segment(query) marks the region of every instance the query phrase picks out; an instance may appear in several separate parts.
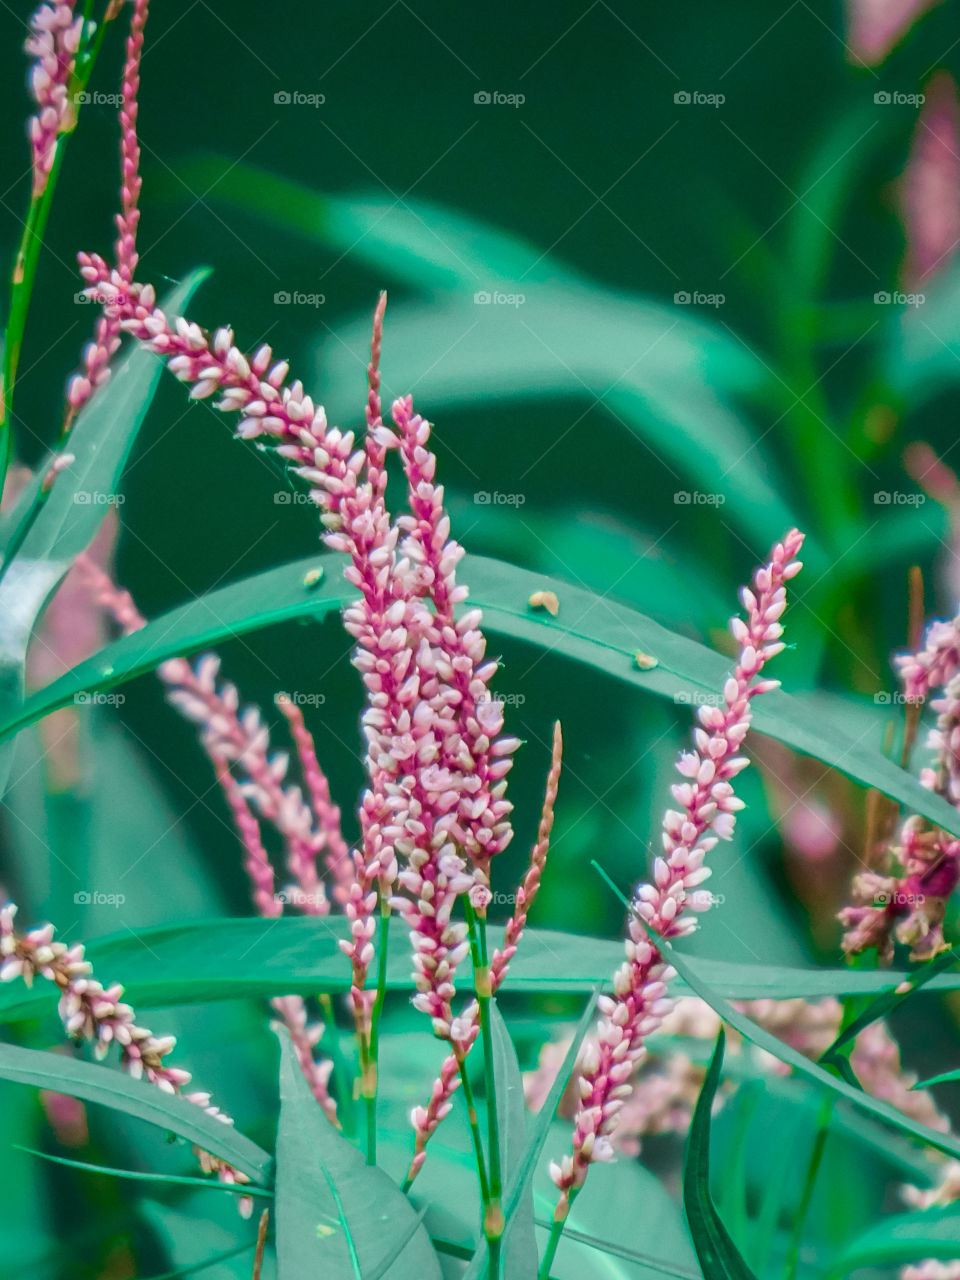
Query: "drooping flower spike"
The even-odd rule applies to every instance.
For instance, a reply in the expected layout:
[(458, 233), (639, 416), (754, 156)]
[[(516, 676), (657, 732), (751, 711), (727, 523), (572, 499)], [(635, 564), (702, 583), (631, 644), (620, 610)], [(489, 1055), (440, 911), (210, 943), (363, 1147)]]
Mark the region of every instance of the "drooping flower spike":
[[(277, 700), (292, 727), (313, 806), (307, 806), (298, 787), (284, 784), (288, 757), (269, 753), (269, 733), (254, 707), (238, 715), (240, 700), (235, 685), (215, 683), (220, 660), (209, 654), (193, 669), (185, 659), (172, 659), (158, 667), (158, 674), (169, 688), (168, 700), (187, 718), (200, 725), (202, 743), (231, 812), (243, 851), (255, 909), (266, 918), (281, 916), (286, 900), (309, 914), (326, 914), (330, 909), (325, 887), (317, 872), (317, 857), (324, 851), (327, 869), (337, 879), (339, 893), (349, 881), (349, 858), (339, 828), (339, 812), (330, 800), (328, 787), (316, 761), (312, 739), (297, 708), (282, 697)], [(282, 996), (271, 1001), (290, 1034), (301, 1067), (315, 1097), (332, 1123), (339, 1126), (335, 1103), (327, 1087), (333, 1063), (314, 1059), (314, 1050), (323, 1026), (308, 1023), (305, 1002), (300, 996)], [(128, 635), (146, 625), (130, 593), (116, 586), (104, 569), (84, 553), (76, 559), (73, 572), (94, 599)], [(274, 868), (262, 841), (260, 822), (251, 809), (252, 798), (260, 818), (273, 826), (283, 838), (293, 885), (283, 894), (276, 892)]]
[[(105, 989), (93, 976), (82, 945), (67, 946), (54, 940), (54, 926), (48, 925), (19, 934), (14, 926), (17, 907), (11, 902), (0, 908), (0, 983), (22, 978), (29, 987), (37, 976), (55, 983), (61, 993), (59, 1013), (68, 1036), (92, 1042), (96, 1058), (105, 1058), (112, 1044), (119, 1045), (122, 1066), (133, 1078), (142, 1078), (165, 1092), (180, 1094), (192, 1078), (188, 1071), (168, 1065), (165, 1060), (177, 1044), (174, 1036), (158, 1037), (136, 1022), (134, 1009), (122, 1002), (123, 988), (117, 983)], [(246, 1175), (208, 1152), (196, 1151), (205, 1172), (215, 1172), (221, 1182), (239, 1186), (250, 1181)], [(210, 1103), (210, 1094), (193, 1091), (183, 1096), (228, 1125), (234, 1121)], [(245, 1213), (253, 1206), (243, 1205)]]
[[(685, 781), (672, 788), (680, 809), (667, 809), (663, 824), (663, 857), (655, 858), (653, 883), (641, 885), (634, 898), (634, 911), (655, 934), (670, 939), (685, 936), (696, 927), (694, 913), (708, 908), (712, 896), (698, 889), (710, 873), (703, 860), (719, 839), (731, 838), (737, 810), (744, 805), (735, 795), (731, 781), (749, 762), (739, 752), (751, 721), (750, 701), (755, 695), (776, 687), (779, 682), (757, 678), (768, 660), (782, 649), (780, 619), (786, 604), (785, 583), (799, 571), (803, 535), (794, 529), (774, 547), (768, 564), (757, 570), (751, 587), (741, 592), (747, 620), (735, 616), (730, 627), (741, 652), (737, 666), (723, 689), (723, 705), (699, 707), (700, 727), (695, 730), (695, 750), (682, 755), (677, 767)], [(629, 1080), (644, 1054), (644, 1044), (674, 1006), (666, 991), (673, 973), (637, 918), (630, 920), (626, 960), (614, 978), (614, 995), (600, 997), (601, 1018), (597, 1032), (583, 1053), (578, 1084), (581, 1102), (576, 1120), (572, 1153), (550, 1168), (561, 1194), (554, 1220), (562, 1224), (592, 1162), (614, 1158), (610, 1138), (630, 1089)]]

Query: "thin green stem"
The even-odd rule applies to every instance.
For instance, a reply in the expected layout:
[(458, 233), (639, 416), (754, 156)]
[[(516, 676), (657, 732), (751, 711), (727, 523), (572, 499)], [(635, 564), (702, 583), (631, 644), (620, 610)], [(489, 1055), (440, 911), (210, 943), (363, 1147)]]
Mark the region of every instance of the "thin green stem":
[[(378, 1084), (378, 1064), (380, 1025), (386, 992), (386, 986), (390, 908), (381, 891), (380, 898), (380, 919), (377, 986), (375, 999), (371, 1014), (370, 1035), (362, 1067), (361, 1090), (364, 1100), (366, 1119), (366, 1163), (373, 1166), (376, 1162), (377, 1139), (376, 1124)], [(362, 1044), (360, 1057), (364, 1058)]]
[[(0, 402), (0, 493), (13, 452), (12, 412), (15, 385), (30, 302), (45, 231), (68, 139), (76, 128), (78, 112), (76, 106), (57, 139), (53, 162), (44, 190), (39, 196), (32, 196), (13, 268), (7, 325), (5, 331)], [(75, 72), (67, 87), (68, 101), (77, 105), (78, 95), (87, 87), (109, 23), (105, 21), (95, 28), (92, 42), (78, 53)]]
[(484, 1070), (489, 1152), (489, 1194), (484, 1207), (484, 1232), (488, 1246), (490, 1280), (499, 1280), (501, 1245), (504, 1222), (501, 1200), (502, 1188), (501, 1155), (490, 1009), (492, 994), (484, 916), (477, 914), (468, 901), (466, 909), (475, 986), (484, 1055)]
[(570, 1210), (579, 1188), (572, 1188), (560, 1202), (555, 1212), (550, 1235), (538, 1275), (538, 1280), (549, 1280), (551, 1270)]
[(468, 1116), (475, 1153), (482, 1199), (485, 1207), (488, 1203), (490, 1194), (484, 1155), (475, 1101), (466, 1066), (466, 1058), (455, 1050), (464, 1096), (468, 1111)]
[(352, 1137), (356, 1129), (352, 1088), (352, 1073), (348, 1068), (341, 1046), (340, 1034), (331, 997), (327, 994), (321, 994), (318, 999), (329, 1035), (329, 1050), (333, 1065), (333, 1075), (339, 1086), (337, 1090), (338, 1109), (345, 1132)]
[(795, 1280), (798, 1268), (804, 1228), (826, 1144), (835, 1105), (835, 1096), (831, 1093), (822, 1100), (818, 1113), (818, 1126), (810, 1156), (800, 1201), (794, 1220), (784, 1268), (784, 1280)]

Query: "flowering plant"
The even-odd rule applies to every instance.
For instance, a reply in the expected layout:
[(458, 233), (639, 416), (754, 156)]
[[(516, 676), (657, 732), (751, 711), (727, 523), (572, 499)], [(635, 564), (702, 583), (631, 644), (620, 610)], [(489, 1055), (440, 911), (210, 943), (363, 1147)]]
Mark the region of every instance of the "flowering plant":
[[(0, 1079), (42, 1091), (41, 1150), (21, 1154), (111, 1186), (147, 1184), (176, 1200), (152, 1219), (162, 1243), (129, 1240), (119, 1266), (136, 1275), (152, 1250), (166, 1256), (168, 1277), (214, 1267), (224, 1276), (563, 1279), (576, 1275), (720, 1277), (838, 1275), (862, 1266), (903, 1264), (903, 1280), (956, 1276), (960, 1145), (947, 1113), (908, 1067), (886, 1018), (929, 982), (956, 989), (949, 903), (960, 878), (960, 621), (936, 622), (897, 660), (906, 712), (901, 768), (849, 735), (837, 715), (780, 689), (775, 671), (805, 535), (784, 528), (742, 591), (723, 654), (601, 594), (463, 550), (432, 427), (404, 392), (385, 411), (381, 358), (391, 339), (385, 292), (373, 309), (362, 428), (339, 429), (267, 342), (247, 348), (230, 326), (208, 329), (189, 318), (197, 275), (160, 297), (141, 265), (139, 99), (149, 0), (111, 0), (99, 16), (70, 0), (45, 0), (29, 24), (31, 198), (12, 278), (4, 360), (0, 598), (0, 778), (16, 815), (25, 742), (37, 753), (51, 813), (83, 801), (89, 711), (154, 672), (172, 711), (195, 728), (230, 865), (250, 904), (241, 917), (124, 919), (125, 932), (80, 941), (75, 922), (29, 924), (37, 885), (13, 867), (0, 913)], [(193, 401), (209, 401), (253, 453), (312, 507), (326, 551), (232, 583), (149, 619), (122, 583), (116, 553), (121, 476), (165, 365)], [(630, 856), (576, 871), (623, 902), (623, 941), (550, 929), (558, 804), (587, 751), (584, 737), (559, 725), (527, 742), (489, 641), (493, 633), (673, 703), (694, 741), (677, 759), (671, 802), (657, 789), (656, 839), (627, 825)], [(863, 865), (839, 914), (848, 964), (743, 962), (697, 949), (698, 917), (709, 909), (734, 934), (750, 908), (705, 887), (715, 871), (725, 886), (746, 854), (735, 844), (757, 699), (758, 754), (770, 793), (800, 766), (788, 747), (871, 788)], [(48, 213), (101, 47), (117, 25), (126, 28), (118, 95), (120, 209), (112, 255), (79, 251), (80, 297), (98, 312), (93, 334), (67, 384), (58, 438), (32, 469), (23, 464), (17, 389), (21, 349)], [(271, 670), (272, 711), (244, 698), (214, 650), (274, 622), (340, 616), (356, 678), (341, 685), (360, 713), (362, 787), (356, 804), (330, 738), (303, 709), (323, 704)], [(816, 1180), (838, 1141), (892, 1152), (905, 1207), (892, 1227), (823, 1246)], [(747, 1183), (747, 1143), (768, 1097), (811, 1138), (801, 1177), (781, 1158), (763, 1188)], [(277, 1094), (243, 1101), (243, 1036), (267, 1056), (279, 1041)], [(87, 1109), (111, 1108), (122, 1167), (73, 1157), (102, 1150)], [(509, 785), (515, 757), (539, 776), (539, 815), (514, 804)], [(123, 883), (152, 845), (106, 889), (73, 891), (73, 905), (124, 905)], [(915, 778), (908, 769), (923, 707), (936, 692), (927, 741), (933, 759)], [(811, 804), (792, 837), (815, 864), (823, 828)], [(58, 1258), (35, 1258), (27, 1241), (16, 1274), (67, 1274)], [(183, 1243), (213, 1223), (222, 1245), (187, 1262)], [(242, 1038), (217, 1021), (228, 1001), (245, 1001)], [(152, 863), (153, 893), (175, 895), (174, 867)], [(173, 1154), (129, 1127), (131, 1117), (173, 1136)], [(222, 1190), (220, 1217), (200, 1204), (209, 1190)], [(211, 1019), (189, 1027), (191, 1006)]]

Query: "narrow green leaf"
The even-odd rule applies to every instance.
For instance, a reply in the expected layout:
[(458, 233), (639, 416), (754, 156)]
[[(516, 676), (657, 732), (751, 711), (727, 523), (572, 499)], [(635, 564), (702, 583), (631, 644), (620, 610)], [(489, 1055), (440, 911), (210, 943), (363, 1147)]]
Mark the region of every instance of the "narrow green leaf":
[(956, 1262), (960, 1248), (960, 1208), (952, 1206), (941, 1211), (933, 1209), (893, 1216), (883, 1219), (847, 1245), (839, 1256), (827, 1267), (827, 1277), (846, 1277), (860, 1268), (874, 1266), (890, 1267), (929, 1258)]
[(684, 1164), (683, 1187), (683, 1203), (697, 1255), (706, 1275), (712, 1280), (757, 1280), (747, 1265), (726, 1228), (714, 1204), (710, 1188), (710, 1132), (712, 1105), (721, 1079), (725, 1040), (724, 1030), (720, 1028), (714, 1053), (692, 1117)]
[(949, 1155), (960, 1158), (960, 1138), (948, 1133), (939, 1133), (905, 1115), (890, 1104), (874, 1098), (829, 1072), (774, 1036), (738, 1010), (716, 992), (682, 954), (671, 945), (651, 932), (651, 937), (667, 962), (673, 966), (691, 988), (727, 1022), (738, 1030), (748, 1040), (868, 1113), (891, 1124), (896, 1128)]
[[(581, 588), (489, 558), (468, 555), (464, 561), (463, 580), (470, 585), (469, 603), (483, 608), (487, 629), (586, 665), (629, 686), (690, 706), (719, 694), (728, 673), (729, 662), (719, 654), (628, 607)], [(327, 574), (319, 589), (311, 592), (303, 580), (318, 559), (302, 560), (241, 581), (167, 613), (136, 634), (113, 643), (29, 699), (20, 711), (0, 715), (0, 736), (7, 736), (70, 700), (77, 692), (107, 689), (148, 670), (166, 658), (189, 652), (269, 623), (300, 616), (322, 617), (344, 606), (353, 596), (340, 577), (341, 558), (326, 557)], [(839, 770), (861, 784), (877, 789), (960, 837), (960, 813), (943, 798), (923, 787), (917, 779), (875, 750), (850, 737), (839, 715), (777, 690), (757, 701), (754, 729)], [(560, 602), (559, 618), (529, 608), (529, 598), (537, 590), (554, 590)], [(633, 658), (638, 649), (657, 658), (657, 667), (639, 671)]]
[[(59, 475), (49, 495), (38, 505), (35, 515), (20, 511), (13, 533), (15, 539), (24, 533), (14, 556), (4, 562), (0, 592), (0, 721), (17, 721), (24, 698), (24, 669), (28, 642), (38, 616), (77, 554), (91, 542), (117, 489), (127, 457), (148, 410), (163, 368), (161, 360), (145, 350), (134, 348), (119, 363), (108, 384), (79, 415), (70, 436), (69, 448), (76, 461)], [(177, 315), (207, 273), (196, 272), (168, 295), (163, 304)], [(13, 744), (0, 745), (0, 796), (5, 791), (13, 756)], [(40, 498), (40, 479), (29, 486), (25, 500)]]
[(273, 1162), (270, 1155), (244, 1136), (183, 1097), (169, 1094), (141, 1080), (136, 1080), (122, 1072), (103, 1065), (67, 1058), (59, 1054), (0, 1043), (0, 1077), (19, 1083), (59, 1092), (123, 1112), (165, 1129), (227, 1161), (260, 1185), (270, 1184)]
[[(867, 1027), (879, 1019), (886, 1017), (918, 991), (940, 974), (954, 967), (960, 960), (960, 954), (954, 949), (950, 949), (924, 965), (908, 977), (905, 982), (897, 984), (875, 997), (859, 1015), (847, 1024), (820, 1057), (820, 1062), (840, 1070), (849, 1082), (853, 1073), (849, 1061), (849, 1056), (854, 1047), (856, 1037)], [(855, 1075), (851, 1082), (856, 1083)]]
[(389, 1280), (441, 1280), (439, 1265), (427, 1234), (410, 1203), (383, 1170), (366, 1165), (360, 1152), (334, 1129), (316, 1103), (303, 1076), (288, 1034), (281, 1032), (280, 1111), (277, 1145), (276, 1199), (278, 1280), (300, 1280), (321, 1275), (330, 1280), (363, 1280), (382, 1275)]
[[(350, 988), (350, 972), (338, 944), (350, 931), (345, 916), (312, 917), (208, 919), (114, 933), (86, 943), (86, 955), (98, 974), (122, 977), (128, 1000), (141, 1009), (286, 994), (344, 993)], [(690, 957), (686, 962), (698, 982), (708, 978), (712, 989), (728, 999), (748, 999), (870, 995), (895, 987), (911, 976), (902, 971), (772, 966)], [(622, 941), (534, 928), (525, 931), (524, 944), (511, 964), (504, 990), (511, 993), (529, 992), (586, 993), (609, 983), (623, 956)], [(57, 995), (51, 988), (0, 983), (0, 1022), (17, 1022), (39, 1017), (55, 1010)], [(390, 991), (411, 991), (413, 986), (402, 922), (392, 922), (386, 985)], [(960, 989), (960, 971), (936, 975), (926, 989), (938, 992)], [(502, 926), (489, 925), (492, 946), (502, 943)], [(676, 990), (688, 993), (695, 988), (681, 979)]]
[[(14, 1144), (15, 1148), (38, 1159), (86, 1172), (90, 1172), (123, 1180), (151, 1182), (174, 1185), (186, 1185), (196, 1190), (207, 1189), (236, 1194), (236, 1186), (205, 1178), (160, 1174), (107, 1167), (99, 1164), (74, 1160)], [(244, 1187), (244, 1194), (256, 1197), (273, 1198), (274, 1191), (249, 1184)]]
[[(511, 1036), (494, 1000), (490, 1004), (496, 1098), (501, 1150), (502, 1187), (508, 1192), (517, 1179), (526, 1146), (526, 1123), (528, 1114), (524, 1099), (523, 1082)], [(532, 1191), (522, 1189), (514, 1196), (515, 1204), (509, 1217), (506, 1212), (506, 1193), (502, 1198), (506, 1222), (502, 1240), (503, 1280), (526, 1280), (537, 1275), (538, 1257), (535, 1235)], [(462, 1280), (482, 1280), (488, 1269), (488, 1248), (483, 1239)]]

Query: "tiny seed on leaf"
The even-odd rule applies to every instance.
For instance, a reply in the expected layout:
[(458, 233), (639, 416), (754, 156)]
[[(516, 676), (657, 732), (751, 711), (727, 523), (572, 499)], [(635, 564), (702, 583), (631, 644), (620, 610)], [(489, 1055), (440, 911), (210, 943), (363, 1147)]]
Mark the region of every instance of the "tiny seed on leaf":
[(634, 661), (637, 667), (641, 670), (649, 670), (658, 666), (658, 659), (639, 650), (634, 653)]
[(533, 608), (541, 608), (545, 609), (554, 617), (558, 616), (559, 610), (559, 601), (557, 595), (551, 591), (536, 591), (530, 597), (528, 603)]

